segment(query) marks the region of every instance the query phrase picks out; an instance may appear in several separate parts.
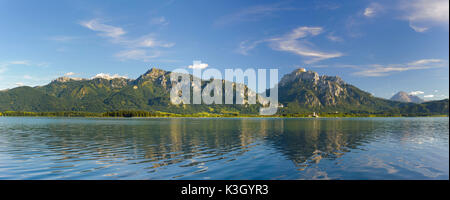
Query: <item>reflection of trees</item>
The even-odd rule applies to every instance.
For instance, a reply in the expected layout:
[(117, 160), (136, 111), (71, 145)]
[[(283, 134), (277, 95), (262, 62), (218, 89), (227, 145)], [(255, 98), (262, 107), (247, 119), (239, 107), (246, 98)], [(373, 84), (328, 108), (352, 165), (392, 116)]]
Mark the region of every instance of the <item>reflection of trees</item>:
[[(252, 119), (204, 119), (170, 118), (168, 119), (135, 119), (131, 120), (91, 119), (58, 120), (40, 124), (33, 124), (29, 128), (19, 125), (9, 129), (14, 130), (21, 130), (28, 134), (16, 134), (2, 135), (9, 140), (10, 145), (16, 145), (25, 151), (27, 147), (48, 151), (44, 153), (58, 156), (56, 162), (77, 161), (90, 159), (100, 161), (105, 164), (119, 162), (124, 162), (140, 164), (147, 168), (154, 168), (178, 163), (182, 163), (186, 166), (192, 166), (200, 163), (223, 159), (231, 159), (244, 153), (256, 145), (262, 144), (275, 148), (300, 167), (313, 163), (325, 158), (332, 159), (339, 157), (350, 149), (356, 148), (378, 136), (385, 134), (387, 129), (396, 130), (391, 127), (384, 127), (385, 121), (380, 122), (376, 120), (304, 119)], [(406, 129), (412, 125), (406, 122), (399, 129)], [(404, 136), (411, 137), (407, 130)], [(37, 147), (31, 146), (37, 144), (41, 145)], [(17, 141), (24, 141), (23, 145)], [(185, 165), (186, 161), (191, 163)]]
[(317, 163), (324, 158), (333, 159), (342, 155), (350, 149), (356, 148), (370, 137), (369, 133), (373, 129), (370, 121), (342, 120), (337, 119), (333, 120), (314, 119), (296, 120), (286, 119), (284, 122), (284, 131), (280, 134), (275, 135), (269, 139), (274, 145), (277, 148), (298, 166), (303, 167), (310, 163)]
[(205, 162), (216, 159), (224, 159), (231, 156), (237, 156), (247, 151), (248, 146), (267, 134), (268, 121), (250, 120), (216, 119), (193, 119), (172, 118), (168, 119), (109, 120), (90, 120), (82, 119), (57, 123), (43, 124), (36, 128), (36, 137), (29, 137), (31, 143), (42, 142), (48, 150), (59, 157), (55, 162), (89, 159), (98, 160), (102, 163), (121, 162), (148, 163), (150, 167), (158, 167), (178, 163), (195, 158), (201, 162)]

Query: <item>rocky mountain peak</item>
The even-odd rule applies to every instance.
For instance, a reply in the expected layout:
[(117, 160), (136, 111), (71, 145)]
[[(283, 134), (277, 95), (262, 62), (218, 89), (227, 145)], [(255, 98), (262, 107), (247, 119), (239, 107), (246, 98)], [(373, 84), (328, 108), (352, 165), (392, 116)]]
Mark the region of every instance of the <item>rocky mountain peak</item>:
[(165, 88), (168, 89), (168, 83), (170, 79), (170, 72), (160, 69), (154, 67), (152, 68), (135, 80), (135, 84), (137, 84), (149, 81), (154, 82), (161, 85)]
[(67, 77), (63, 76), (65, 77), (60, 77), (54, 80), (53, 82), (60, 82), (62, 83), (72, 81), (77, 81), (86, 80), (82, 78), (75, 78)]
[(404, 102), (421, 103), (422, 103), (425, 101), (417, 96), (411, 95), (403, 91), (401, 91), (395, 94), (395, 95), (391, 97), (391, 100), (395, 101)]
[(306, 70), (305, 68), (299, 68), (295, 70), (294, 69), (294, 73), (299, 74), (307, 71)]
[(295, 70), (289, 74), (285, 75), (281, 80), (279, 84), (281, 86), (283, 86), (294, 81), (313, 82), (311, 83), (317, 84), (321, 82), (328, 81), (335, 82), (339, 84), (344, 84), (344, 82), (340, 77), (334, 76), (328, 76), (324, 75), (320, 76), (317, 72), (312, 71), (308, 71), (304, 68), (300, 68)]
[(167, 71), (153, 67), (144, 74), (143, 73), (143, 77), (150, 78), (157, 78), (161, 76), (162, 76), (167, 73)]
[(318, 107), (323, 106), (334, 106), (344, 104), (349, 95), (349, 87), (340, 77), (334, 76), (319, 75), (317, 72), (307, 70), (303, 68), (299, 68), (284, 76), (279, 83), (280, 89), (279, 97), (282, 103), (297, 101), (301, 103), (304, 106)]

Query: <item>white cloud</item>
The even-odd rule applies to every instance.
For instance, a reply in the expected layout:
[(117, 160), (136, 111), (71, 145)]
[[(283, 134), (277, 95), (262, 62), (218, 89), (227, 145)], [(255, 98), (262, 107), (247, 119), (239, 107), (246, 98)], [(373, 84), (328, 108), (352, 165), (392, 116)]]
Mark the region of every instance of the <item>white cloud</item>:
[(201, 63), (201, 61), (194, 61), (193, 65), (189, 65), (188, 68), (193, 69), (204, 69), (208, 67), (208, 64), (204, 63)]
[(25, 85), (25, 84), (21, 82), (19, 82), (14, 84), (18, 87), (20, 87)]
[(145, 38), (137, 42), (138, 47), (139, 46), (146, 47), (152, 47), (156, 46), (157, 42), (152, 38)]
[(364, 14), (365, 16), (370, 17), (374, 16), (375, 11), (371, 8), (369, 7), (365, 9)]
[(441, 63), (445, 61), (438, 59), (420, 59), (422, 60), (413, 61), (415, 62), (410, 62), (409, 65), (415, 65), (413, 66), (422, 65), (437, 63)]
[(411, 20), (429, 20), (443, 22), (448, 22), (449, 20), (449, 1), (447, 0), (417, 0), (412, 2), (410, 6), (411, 12), (409, 16), (410, 21)]
[[(21, 65), (30, 66), (31, 64), (31, 62), (24, 60), (16, 60), (18, 61), (13, 61), (5, 62), (1, 63), (0, 61), (0, 74), (3, 73), (8, 70), (8, 66), (9, 67), (12, 65)], [(40, 66), (39, 64), (36, 65)]]
[(128, 79), (128, 77), (127, 76), (123, 76), (116, 74), (112, 75), (104, 73), (100, 73), (95, 76), (91, 78), (93, 79), (100, 78), (109, 80), (119, 78)]
[(9, 62), (9, 64), (14, 65), (30, 65), (30, 62), (28, 61), (23, 60), (21, 61), (13, 61)]
[(66, 76), (72, 76), (76, 74), (73, 72), (69, 72), (64, 74)]
[(401, 9), (405, 12), (403, 18), (408, 19), (411, 28), (418, 32), (425, 32), (430, 28), (434, 26), (444, 26), (448, 27), (449, 21), (449, 0), (409, 0), (407, 1), (403, 0), (402, 3)]
[(387, 76), (392, 74), (392, 73), (412, 70), (431, 69), (429, 68), (443, 67), (446, 62), (444, 60), (436, 59), (421, 59), (423, 60), (419, 60), (403, 64), (388, 64), (386, 65), (374, 64), (363, 66), (354, 66), (355, 69), (359, 69), (360, 71), (352, 73), (355, 75), (373, 77), (382, 76)]
[(413, 91), (408, 94), (410, 95), (420, 95), (425, 93), (422, 91)]
[(380, 4), (376, 3), (371, 3), (364, 11), (363, 15), (367, 17), (375, 17), (378, 13), (379, 12), (382, 10), (382, 6)]
[(435, 96), (433, 95), (425, 95), (424, 98), (433, 98)]
[(415, 26), (412, 22), (409, 23), (410, 29), (411, 27), (414, 31), (422, 33), (423, 32), (425, 32), (430, 28), (424, 27)]
[(149, 34), (139, 37), (135, 39), (130, 39), (123, 37), (126, 33), (122, 28), (99, 23), (96, 19), (85, 22), (79, 23), (83, 26), (95, 31), (102, 32), (100, 35), (107, 36), (113, 38), (112, 42), (118, 44), (131, 48), (150, 47), (166, 47), (166, 48), (174, 46), (174, 43), (166, 43), (156, 40), (154, 34)]
[(311, 47), (312, 45), (305, 38), (317, 36), (322, 33), (323, 29), (320, 27), (298, 27), (289, 33), (284, 35), (285, 36), (271, 38), (257, 41), (250, 43), (246, 41), (240, 43), (240, 46), (238, 51), (242, 54), (246, 55), (248, 51), (256, 47), (259, 43), (267, 42), (272, 49), (279, 51), (284, 51), (288, 52), (304, 57), (308, 58), (304, 63), (311, 63), (326, 59), (334, 58), (343, 56), (343, 54), (338, 52), (334, 52), (332, 53), (315, 50)]
[[(173, 47), (176, 43), (168, 43), (156, 40), (154, 34), (149, 34), (133, 39), (128, 38), (124, 37), (126, 31), (119, 27), (103, 24), (96, 19), (92, 19), (92, 20), (80, 23), (81, 25), (94, 31), (101, 32), (100, 35), (112, 38), (111, 42), (120, 45), (128, 49), (119, 52), (114, 55), (122, 61), (127, 60), (137, 60), (147, 62), (151, 59), (155, 58), (161, 55), (160, 51), (153, 50), (151, 55), (147, 49), (150, 48), (154, 49), (157, 48), (168, 48)], [(164, 17), (158, 21), (165, 21)]]
[(122, 28), (104, 24), (98, 21), (100, 20), (97, 19), (93, 19), (91, 20), (82, 22), (79, 24), (85, 27), (94, 31), (101, 32), (100, 35), (109, 37), (114, 38), (118, 38), (126, 33)]
[(125, 50), (118, 53), (114, 56), (116, 57), (123, 61), (126, 60), (139, 60), (147, 62), (154, 58), (158, 57), (160, 56), (160, 52), (156, 51), (151, 54), (146, 50), (142, 49), (132, 49), (130, 50)]
[(330, 41), (337, 42), (342, 42), (343, 40), (343, 39), (339, 37), (334, 35), (334, 33), (331, 33), (327, 35), (327, 37)]
[(288, 34), (284, 36), (270, 39), (271, 45), (273, 49), (281, 51), (285, 51), (290, 52), (310, 59), (305, 63), (310, 63), (326, 59), (334, 58), (343, 56), (343, 54), (338, 52), (332, 53), (318, 51), (313, 49), (307, 44), (309, 43), (299, 40), (304, 38), (317, 36), (323, 32), (323, 29), (320, 27), (298, 27)]
[(134, 40), (122, 40), (121, 42), (126, 45), (134, 48), (138, 48), (143, 47), (143, 48), (150, 47), (150, 48), (159, 47), (169, 48), (175, 45), (174, 43), (167, 43), (156, 40), (154, 36), (152, 35), (145, 35), (147, 36), (143, 36)]

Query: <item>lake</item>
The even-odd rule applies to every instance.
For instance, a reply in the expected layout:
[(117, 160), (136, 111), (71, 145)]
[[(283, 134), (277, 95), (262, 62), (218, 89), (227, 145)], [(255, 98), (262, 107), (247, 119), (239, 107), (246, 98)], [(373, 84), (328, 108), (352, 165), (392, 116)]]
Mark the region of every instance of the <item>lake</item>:
[(302, 119), (256, 118), (150, 118), (128, 119), (100, 118), (44, 118), (22, 117), (0, 117), (0, 179), (188, 179), (262, 179), (266, 180), (321, 179), (449, 179), (449, 118), (332, 118)]

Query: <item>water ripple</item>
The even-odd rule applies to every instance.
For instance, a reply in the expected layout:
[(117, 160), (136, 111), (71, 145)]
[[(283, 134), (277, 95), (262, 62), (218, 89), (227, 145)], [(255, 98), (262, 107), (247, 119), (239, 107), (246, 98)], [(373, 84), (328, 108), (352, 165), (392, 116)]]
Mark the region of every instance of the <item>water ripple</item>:
[(0, 117), (0, 179), (448, 179), (449, 175), (449, 123), (448, 118), (373, 118), (329, 119), (151, 119), (16, 118), (12, 117), (5, 118)]

